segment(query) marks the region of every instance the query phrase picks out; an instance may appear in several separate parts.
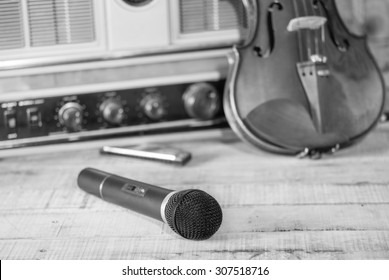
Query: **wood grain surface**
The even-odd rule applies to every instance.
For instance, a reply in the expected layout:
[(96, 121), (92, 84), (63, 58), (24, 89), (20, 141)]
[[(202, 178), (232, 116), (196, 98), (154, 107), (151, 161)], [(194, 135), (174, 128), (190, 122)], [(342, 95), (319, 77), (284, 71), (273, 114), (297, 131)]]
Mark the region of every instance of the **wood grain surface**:
[[(3, 158), (0, 163), (0, 259), (389, 259), (389, 125), (382, 124), (361, 143), (353, 147), (317, 161), (269, 154), (255, 149), (240, 141), (228, 130), (220, 130), (131, 138), (130, 142), (163, 142), (192, 152), (194, 158), (183, 168), (156, 162), (100, 154), (96, 148), (67, 151), (41, 149), (41, 154)], [(223, 208), (224, 220), (220, 229), (210, 240), (198, 242), (185, 240), (174, 234), (168, 226), (86, 194), (77, 187), (76, 178), (81, 169), (90, 166), (123, 176), (168, 188), (180, 190), (191, 188), (202, 189), (216, 198)]]

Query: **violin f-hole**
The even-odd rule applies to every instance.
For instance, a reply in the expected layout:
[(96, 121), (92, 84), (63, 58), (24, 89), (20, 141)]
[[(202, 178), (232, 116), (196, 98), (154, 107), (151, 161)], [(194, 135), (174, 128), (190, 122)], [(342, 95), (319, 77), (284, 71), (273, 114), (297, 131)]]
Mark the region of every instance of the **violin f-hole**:
[(267, 27), (269, 42), (269, 47), (265, 49), (260, 46), (257, 45), (252, 48), (254, 52), (258, 57), (265, 58), (269, 57), (273, 51), (275, 46), (275, 31), (273, 25), (273, 15), (275, 11), (280, 11), (284, 10), (282, 5), (279, 1), (275, 0), (274, 2), (270, 4), (267, 10)]
[(313, 4), (315, 8), (316, 9), (317, 9), (321, 6), (323, 9), (328, 19), (328, 28), (330, 37), (334, 44), (338, 49), (339, 51), (344, 52), (348, 51), (350, 44), (348, 40), (344, 38), (338, 39), (336, 35), (335, 34), (335, 27), (331, 16), (325, 3), (324, 4), (322, 0), (313, 0)]

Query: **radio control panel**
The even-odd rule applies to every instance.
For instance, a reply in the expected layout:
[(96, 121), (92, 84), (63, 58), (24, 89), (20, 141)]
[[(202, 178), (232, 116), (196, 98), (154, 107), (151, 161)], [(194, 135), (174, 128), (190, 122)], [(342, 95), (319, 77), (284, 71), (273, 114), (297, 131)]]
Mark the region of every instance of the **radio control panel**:
[(157, 130), (165, 130), (195, 126), (208, 126), (218, 122), (223, 119), (223, 115), (221, 103), (225, 80), (169, 85), (86, 93), (15, 101), (0, 102), (0, 149), (34, 145), (51, 142), (64, 142), (131, 133), (140, 133)]

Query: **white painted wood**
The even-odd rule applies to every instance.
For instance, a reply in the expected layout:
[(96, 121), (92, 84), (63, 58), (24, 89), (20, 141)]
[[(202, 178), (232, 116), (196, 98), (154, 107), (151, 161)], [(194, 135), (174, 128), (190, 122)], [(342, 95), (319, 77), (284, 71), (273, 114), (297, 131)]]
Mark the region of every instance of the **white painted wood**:
[[(7, 158), (0, 161), (0, 259), (389, 259), (389, 176), (389, 125), (382, 124), (360, 144), (332, 156), (326, 156), (319, 161), (304, 160), (270, 154), (255, 149), (240, 141), (228, 130), (215, 130), (181, 134), (173, 134), (133, 138), (128, 141), (160, 141), (193, 152), (193, 159), (183, 168), (156, 162), (114, 156), (100, 155), (94, 146), (82, 150), (52, 151), (43, 154)], [(80, 170), (87, 166), (91, 166), (135, 179), (173, 189), (199, 188), (209, 193), (219, 201), (223, 209), (224, 220), (220, 229), (211, 239), (201, 242), (188, 241), (179, 237), (166, 225), (101, 200), (83, 192), (76, 186), (76, 178)]]

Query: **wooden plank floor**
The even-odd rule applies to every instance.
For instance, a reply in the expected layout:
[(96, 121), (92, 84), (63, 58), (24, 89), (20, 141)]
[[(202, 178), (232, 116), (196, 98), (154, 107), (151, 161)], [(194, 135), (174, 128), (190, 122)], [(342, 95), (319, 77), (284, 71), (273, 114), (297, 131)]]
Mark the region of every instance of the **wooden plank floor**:
[[(389, 259), (389, 125), (383, 123), (361, 143), (334, 156), (327, 156), (318, 161), (306, 160), (269, 154), (255, 149), (240, 141), (228, 130), (222, 130), (133, 138), (127, 141), (161, 141), (193, 152), (193, 159), (186, 167), (177, 167), (160, 163), (112, 156), (100, 155), (96, 148), (68, 151), (59, 151), (35, 155), (4, 158), (0, 161), (0, 259)], [(170, 230), (168, 226), (93, 197), (80, 190), (75, 183), (80, 170), (88, 166), (98, 168), (124, 176), (173, 189), (199, 188), (213, 195), (220, 203), (223, 209), (224, 219), (220, 229), (210, 240), (198, 242), (181, 239)]]

